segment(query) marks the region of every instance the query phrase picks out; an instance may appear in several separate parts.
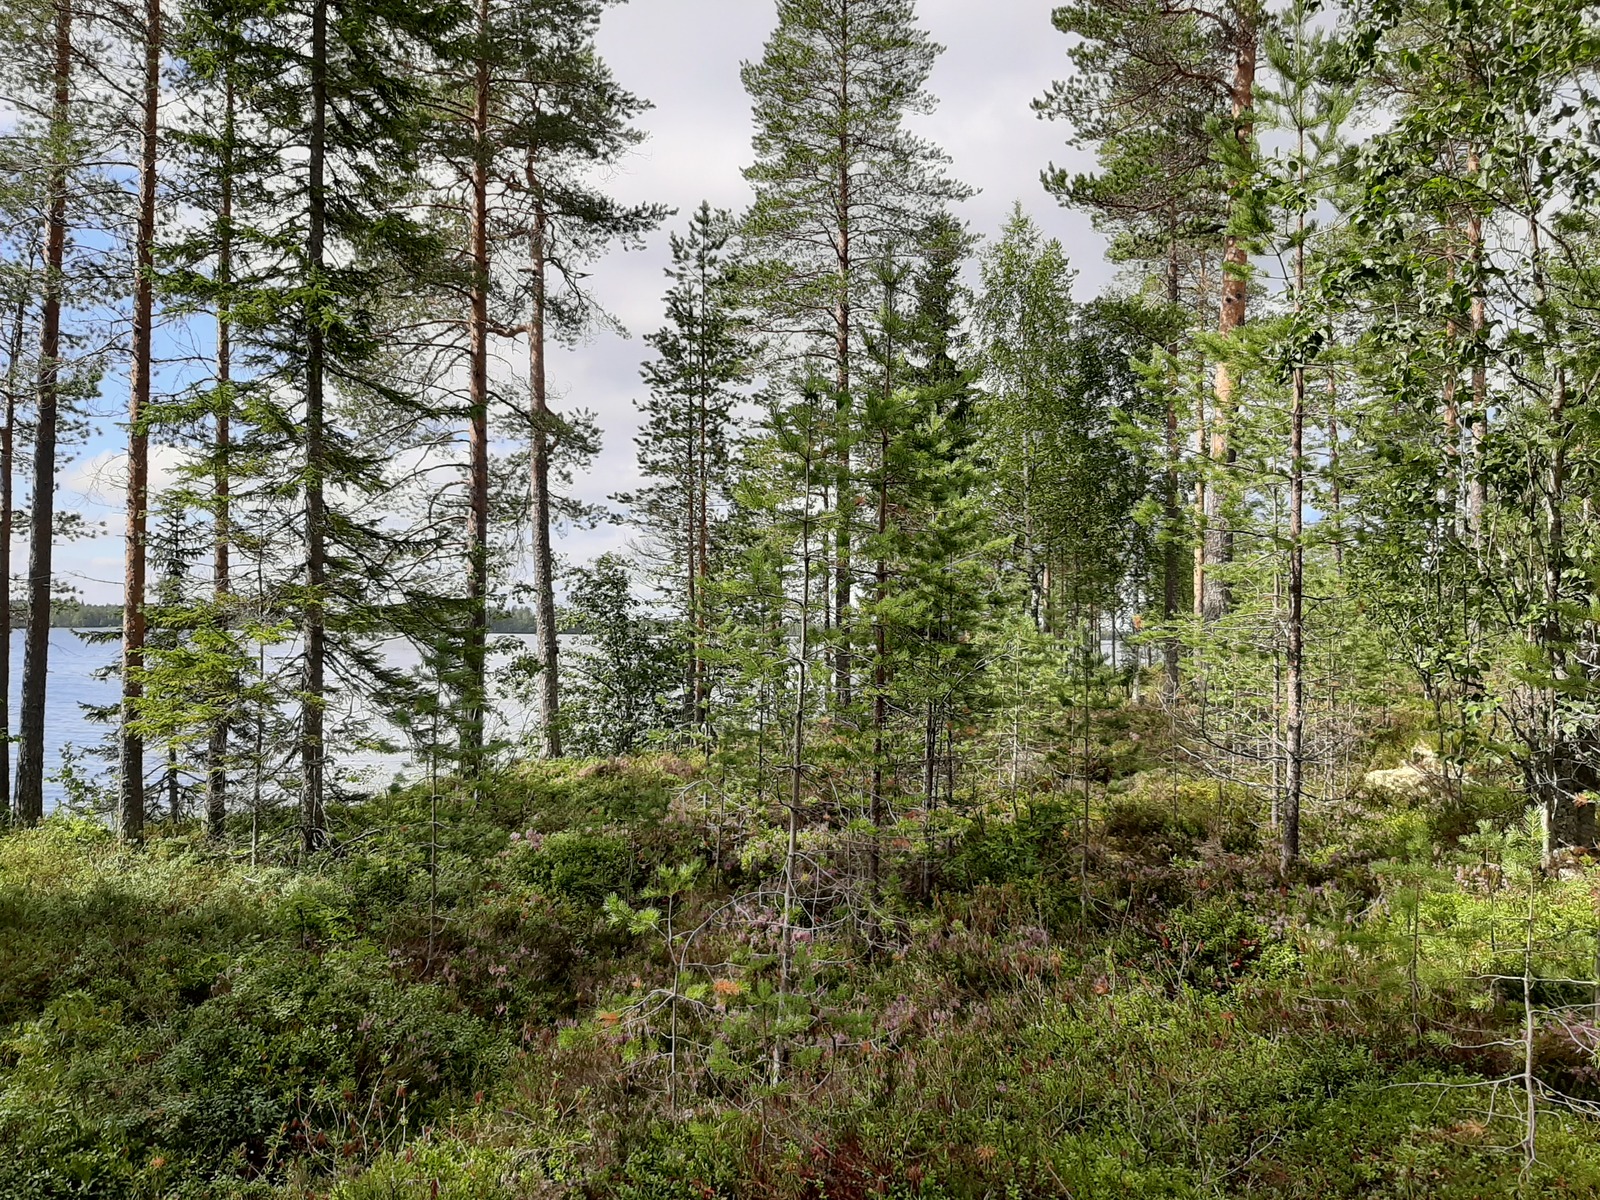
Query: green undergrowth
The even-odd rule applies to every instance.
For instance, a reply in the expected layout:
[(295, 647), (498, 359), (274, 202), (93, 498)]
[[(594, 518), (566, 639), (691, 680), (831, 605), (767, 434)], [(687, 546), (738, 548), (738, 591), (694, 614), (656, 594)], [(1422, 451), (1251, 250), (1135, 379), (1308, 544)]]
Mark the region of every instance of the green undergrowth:
[[(61, 820), (0, 838), (0, 1196), (432, 1200), (958, 1197), (1438, 1197), (1600, 1195), (1596, 1126), (1553, 1103), (1540, 1110), (1537, 1164), (1524, 1166), (1518, 1088), (1521, 1017), (1521, 957), (1532, 902), (1542, 1003), (1582, 1002), (1561, 989), (1594, 958), (1594, 876), (1579, 864), (1548, 882), (1518, 870), (1519, 835), (1485, 824), (1464, 842), (1432, 843), (1427, 812), (1392, 814), (1381, 859), (1363, 837), (1327, 838), (1303, 879), (1279, 881), (1243, 798), (1154, 770), (1095, 793), (1088, 839), (1072, 794), (1001, 795), (957, 813), (911, 814), (884, 835), (874, 884), (863, 829), (807, 820), (795, 893), (803, 919), (787, 946), (779, 905), (783, 838), (686, 759), (521, 767), (493, 779), (476, 799), (445, 796), (435, 831), (429, 796), (410, 789), (337, 810), (337, 849), (299, 864), (283, 850), (289, 829), (268, 827), (258, 848), (221, 854), (181, 831), (125, 851), (94, 824)], [(1535, 1038), (1540, 1086), (1600, 1101), (1592, 1038), (1551, 1025)]]

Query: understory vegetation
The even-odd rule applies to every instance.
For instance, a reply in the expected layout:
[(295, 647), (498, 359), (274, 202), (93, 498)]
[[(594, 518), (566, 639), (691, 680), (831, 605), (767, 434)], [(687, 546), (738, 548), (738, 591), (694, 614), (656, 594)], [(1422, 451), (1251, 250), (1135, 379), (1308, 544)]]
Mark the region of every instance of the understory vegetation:
[[(1091, 793), (1086, 842), (1080, 795), (1037, 779), (1019, 795), (974, 793), (949, 813), (909, 813), (880, 837), (861, 827), (808, 826), (791, 927), (783, 918), (782, 835), (751, 806), (730, 806), (714, 766), (673, 756), (523, 766), (497, 775), (476, 801), (413, 787), (330, 812), (339, 848), (293, 869), (294, 826), (263, 829), (255, 848), (225, 855), (189, 828), (125, 849), (99, 823), (62, 818), (0, 840), (0, 1194), (21, 1197), (623, 1198), (1124, 1196), (1449, 1197), (1598, 1194), (1600, 1159), (1584, 1110), (1600, 1097), (1591, 1040), (1600, 996), (1587, 984), (1597, 948), (1593, 874), (1578, 861), (1540, 871), (1538, 837), (1487, 818), (1462, 838), (1444, 834), (1439, 793), (1369, 796), (1382, 810), (1329, 819), (1301, 878), (1286, 885), (1241, 796), (1166, 768), (1158, 712), (1130, 706), (1106, 720), (1099, 749), (1123, 765)], [(1397, 741), (1392, 731), (1364, 748), (1379, 769)], [(864, 867), (875, 839), (883, 853), (876, 898)], [(1529, 1096), (1537, 1119), (1535, 1159), (1525, 1162)], [(1528, 1027), (1525, 991), (1544, 1015)]]

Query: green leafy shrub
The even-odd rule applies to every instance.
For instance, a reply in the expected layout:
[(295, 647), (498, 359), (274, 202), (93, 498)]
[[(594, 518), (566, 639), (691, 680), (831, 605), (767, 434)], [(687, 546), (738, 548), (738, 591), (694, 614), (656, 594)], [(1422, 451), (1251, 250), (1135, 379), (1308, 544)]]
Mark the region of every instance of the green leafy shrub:
[(1103, 836), (1121, 849), (1144, 853), (1155, 851), (1171, 858), (1189, 855), (1208, 834), (1207, 822), (1198, 814), (1192, 796), (1171, 799), (1166, 803), (1149, 794), (1139, 793), (1114, 800), (1107, 807), (1102, 825)]
[(464, 1146), (458, 1141), (424, 1138), (399, 1151), (385, 1151), (353, 1177), (342, 1181), (334, 1188), (330, 1200), (517, 1200), (528, 1193), (523, 1186), (525, 1176), (533, 1174), (518, 1162), (519, 1156), (502, 1150)]
[(1068, 805), (1050, 801), (1036, 801), (1021, 810), (1014, 820), (989, 820), (971, 826), (944, 874), (952, 884), (967, 890), (983, 884), (997, 885), (1070, 875), (1076, 862), (1075, 827), (1081, 827), (1081, 817)]
[(612, 892), (625, 893), (631, 891), (637, 866), (632, 845), (623, 837), (600, 831), (567, 830), (523, 843), (520, 861), (521, 871), (527, 880), (555, 895), (596, 904)]
[(1242, 910), (1235, 900), (1218, 898), (1175, 910), (1156, 928), (1157, 957), (1175, 978), (1190, 986), (1212, 991), (1226, 991), (1244, 976), (1270, 980), (1288, 979), (1298, 968), (1298, 956), (1292, 946), (1272, 935), (1259, 918)]

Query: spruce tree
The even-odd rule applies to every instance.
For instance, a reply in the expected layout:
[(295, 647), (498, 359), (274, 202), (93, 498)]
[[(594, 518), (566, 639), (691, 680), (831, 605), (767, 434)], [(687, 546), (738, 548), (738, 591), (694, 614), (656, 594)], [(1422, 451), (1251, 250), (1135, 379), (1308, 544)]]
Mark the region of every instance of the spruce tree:
[(669, 324), (645, 339), (657, 355), (641, 369), (650, 396), (637, 404), (645, 418), (636, 440), (640, 470), (650, 482), (639, 491), (618, 497), (647, 531), (660, 552), (662, 587), (682, 592), (681, 640), (684, 647), (683, 723), (698, 735), (706, 734), (709, 718), (708, 630), (718, 621), (709, 595), (713, 566), (721, 550), (720, 526), (729, 506), (733, 457), (733, 410), (739, 399), (739, 387), (748, 380), (747, 348), (736, 324), (730, 285), (732, 274), (726, 251), (734, 226), (730, 215), (703, 202), (684, 232), (671, 235), (672, 264), (667, 273), (674, 283), (664, 298)]
[(1004, 597), (1005, 583), (995, 564), (1002, 554), (987, 520), (981, 454), (979, 366), (966, 332), (972, 318), (973, 298), (960, 277), (976, 240), (953, 218), (942, 213), (932, 222), (924, 240), (924, 256), (911, 280), (912, 303), (905, 332), (904, 382), (917, 393), (923, 428), (918, 435), (929, 456), (922, 470), (911, 540), (904, 549), (896, 589), (912, 597), (902, 624), (904, 662), (899, 667), (898, 704), (907, 715), (920, 714), (924, 806), (929, 815), (937, 808), (942, 786), (947, 802), (953, 802), (953, 740), (949, 735), (959, 715), (983, 705), (991, 666), (985, 636)]
[[(275, 146), (242, 128), (234, 48), (240, 22), (233, 13), (190, 6), (174, 32), (180, 117), (166, 133), (178, 166), (172, 185), (185, 204), (204, 217), (167, 230), (161, 245), (163, 302), (175, 320), (211, 326), (214, 342), (209, 369), (195, 371), (192, 385), (165, 401), (153, 418), (173, 432), (185, 431), (189, 451), (172, 499), (210, 516), (211, 585), (209, 598), (188, 597), (189, 620), (204, 627), (193, 640), (232, 664), (234, 683), (205, 701), (213, 718), (205, 740), (206, 780), (205, 824), (209, 838), (221, 841), (226, 831), (234, 763), (234, 735), (241, 732), (245, 697), (260, 686), (258, 635), (276, 640), (277, 633), (266, 633), (265, 595), (249, 595), (251, 558), (272, 551), (255, 543), (247, 530), (277, 508), (261, 475), (241, 452), (243, 396), (251, 387), (248, 365), (255, 352), (247, 340), (243, 357), (237, 354), (233, 314), (236, 294), (266, 285), (259, 272), (272, 269), (272, 256), (259, 250), (251, 236), (239, 237), (237, 215), (263, 212), (264, 188), (275, 175)], [(183, 679), (146, 677), (146, 692), (170, 681), (183, 690)], [(206, 675), (227, 678), (227, 672), (208, 669)]]
[[(874, 525), (860, 543), (873, 564), (872, 587), (862, 606), (871, 630), (871, 760), (868, 787), (869, 817), (880, 831), (888, 817), (901, 731), (920, 733), (926, 813), (933, 806), (937, 783), (938, 734), (946, 730), (956, 698), (972, 698), (979, 666), (954, 646), (971, 647), (991, 575), (983, 562), (970, 407), (972, 377), (955, 359), (960, 350), (961, 290), (956, 276), (969, 241), (958, 224), (941, 214), (925, 234), (928, 256), (914, 267), (885, 264), (880, 279), (884, 304), (867, 343), (871, 363), (863, 381), (871, 384), (861, 407), (863, 480), (870, 488)], [(876, 886), (881, 876), (881, 833), (873, 841), (869, 872)]]
[(392, 385), (383, 331), (403, 301), (441, 272), (442, 246), (408, 211), (418, 190), (423, 68), (441, 49), (458, 18), (452, 7), (377, 2), (334, 7), (326, 0), (288, 5), (203, 7), (236, 86), (241, 118), (271, 143), (272, 154), (253, 156), (261, 208), (235, 227), (235, 247), (248, 236), (248, 255), (273, 262), (234, 290), (230, 329), (249, 348), (254, 378), (243, 415), (250, 432), (239, 453), (274, 471), (269, 487), (291, 518), (298, 578), (280, 579), (278, 605), (293, 615), (299, 638), (300, 839), (306, 853), (325, 846), (331, 661), (342, 678), (385, 673), (368, 643), (379, 632), (403, 631), (427, 612), (427, 597), (415, 593), (410, 565), (427, 555), (429, 546), (384, 523), (374, 503), (392, 489), (386, 473), (394, 437), (403, 437), (425, 413), (419, 396)]
[(573, 750), (585, 755), (612, 756), (637, 753), (645, 749), (651, 736), (669, 723), (669, 700), (676, 674), (662, 626), (634, 596), (631, 564), (619, 555), (607, 554), (574, 573), (568, 610), (575, 630), (586, 638), (586, 648), (574, 654), (567, 720)]

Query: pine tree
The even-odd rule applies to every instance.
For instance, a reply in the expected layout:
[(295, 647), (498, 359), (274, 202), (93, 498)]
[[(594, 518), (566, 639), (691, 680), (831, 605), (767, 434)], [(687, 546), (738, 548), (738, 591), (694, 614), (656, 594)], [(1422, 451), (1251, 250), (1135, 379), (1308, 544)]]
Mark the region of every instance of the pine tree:
[[(449, 53), (444, 82), (434, 99), (433, 153), (451, 177), (444, 202), (461, 213), (461, 279), (450, 281), (451, 296), (467, 300), (465, 321), (452, 321), (451, 341), (465, 331), (466, 395), (463, 409), (467, 446), (464, 554), (467, 580), (460, 680), (462, 772), (478, 780), (483, 768), (494, 505), (493, 468), (490, 451), (496, 395), (489, 368), (496, 338), (533, 332), (526, 318), (533, 292), (515, 282), (529, 270), (522, 247), (530, 243), (538, 202), (525, 180), (531, 153), (558, 159), (592, 132), (571, 119), (610, 84), (587, 50), (605, 1), (517, 5), (479, 0)], [(549, 463), (540, 477), (545, 485), (544, 524), (535, 530), (536, 565), (548, 559)], [(580, 420), (569, 429), (578, 461), (586, 454), (590, 434)], [(537, 355), (530, 353), (530, 373), (543, 366), (542, 344)], [(544, 388), (541, 378), (530, 378), (530, 392)], [(558, 671), (554, 663), (546, 677), (553, 688)], [(559, 739), (559, 721), (551, 717), (551, 735)], [(530, 431), (530, 444), (538, 458), (538, 438)]]
[(501, 126), (495, 141), (496, 162), (519, 202), (506, 236), (524, 246), (524, 282), (513, 294), (526, 318), (519, 331), (528, 337), (530, 470), (532, 506), (532, 561), (542, 749), (546, 758), (562, 755), (559, 651), (555, 591), (554, 527), (558, 519), (579, 513), (579, 507), (559, 495), (553, 484), (593, 453), (597, 441), (591, 424), (579, 414), (559, 414), (550, 405), (547, 371), (548, 341), (579, 338), (596, 323), (608, 320), (583, 285), (584, 266), (612, 245), (632, 246), (667, 215), (662, 205), (622, 205), (591, 183), (593, 170), (614, 164), (643, 138), (630, 123), (648, 104), (619, 86), (594, 49), (599, 17), (612, 0), (549, 0), (536, 6), (508, 6), (494, 26), (498, 43), (508, 49), (507, 81), (495, 111)]
[(134, 240), (133, 318), (129, 404), (122, 656), (122, 704), (119, 725), (119, 834), (124, 841), (141, 840), (144, 820), (144, 745), (138, 734), (139, 708), (143, 692), (147, 550), (146, 542), (149, 495), (149, 434), (155, 331), (154, 280), (163, 41), (161, 0), (146, 0), (140, 33), (143, 46), (139, 140), (137, 213)]
[[(1246, 322), (1251, 251), (1264, 227), (1255, 182), (1255, 89), (1264, 19), (1261, 0), (1208, 0), (1200, 5), (1161, 0), (1112, 0), (1063, 6), (1055, 14), (1056, 27), (1083, 40), (1070, 52), (1080, 72), (1075, 80), (1057, 84), (1038, 106), (1047, 114), (1071, 119), (1079, 139), (1098, 144), (1104, 169), (1102, 176), (1072, 179), (1052, 169), (1045, 181), (1061, 197), (1087, 205), (1123, 225), (1130, 245), (1163, 237), (1168, 254), (1168, 297), (1173, 299), (1179, 237), (1210, 229), (1221, 231), (1221, 300), (1217, 331), (1225, 340)], [(1196, 571), (1195, 605), (1209, 621), (1228, 611), (1227, 565), (1233, 551), (1227, 510), (1233, 454), (1230, 437), (1237, 385), (1236, 370), (1224, 352), (1216, 363), (1209, 433), (1200, 435), (1208, 469), (1200, 501), (1203, 540)], [(1167, 504), (1170, 539), (1174, 493), (1175, 423), (1169, 416)], [(1169, 559), (1166, 574), (1175, 587), (1176, 564)], [(1225, 180), (1225, 204), (1217, 186), (1219, 169)], [(1169, 681), (1176, 662), (1169, 647)]]
[(835, 409), (832, 543), (834, 582), (832, 603), (834, 696), (839, 708), (849, 708), (852, 695), (852, 547), (856, 501), (853, 466), (856, 357), (863, 346), (857, 311), (873, 312), (875, 271), (887, 257), (915, 254), (914, 240), (934, 210), (969, 193), (945, 175), (946, 156), (906, 128), (906, 118), (933, 110), (926, 83), (940, 49), (916, 24), (914, 0), (778, 0), (777, 25), (758, 62), (744, 64), (741, 77), (753, 102), (755, 163), (744, 172), (757, 196), (744, 221), (746, 299), (766, 331), (788, 335), (785, 354), (826, 365)]
[[(1215, 83), (1225, 69), (1220, 47), (1203, 23), (1155, 19), (1150, 9), (1136, 12), (1121, 5), (1077, 5), (1058, 8), (1053, 17), (1058, 30), (1078, 37), (1069, 52), (1076, 72), (1071, 80), (1057, 82), (1033, 107), (1043, 115), (1071, 123), (1073, 145), (1094, 148), (1099, 172), (1074, 175), (1052, 165), (1042, 176), (1046, 187), (1062, 203), (1085, 209), (1112, 238), (1110, 254), (1115, 261), (1136, 261), (1158, 278), (1168, 305), (1196, 311), (1207, 301), (1199, 281), (1186, 282), (1196, 263), (1207, 261), (1220, 241), (1227, 188), (1213, 149), (1213, 125), (1227, 113), (1221, 88)], [(1182, 513), (1181, 391), (1169, 384), (1163, 433), (1165, 460), (1161, 570), (1163, 621), (1175, 623), (1190, 589), (1183, 560), (1191, 531)], [(1175, 633), (1163, 640), (1165, 690), (1174, 696), (1180, 680), (1180, 643)], [(1180, 345), (1175, 339), (1166, 349), (1175, 357)]]
[(1276, 178), (1279, 205), (1291, 222), (1285, 241), (1293, 259), (1292, 310), (1287, 333), (1291, 397), (1289, 459), (1288, 533), (1289, 553), (1285, 631), (1284, 789), (1280, 826), (1280, 864), (1285, 875), (1298, 863), (1306, 757), (1307, 691), (1306, 552), (1308, 372), (1313, 358), (1328, 336), (1312, 325), (1319, 317), (1309, 308), (1311, 238), (1318, 232), (1312, 211), (1318, 195), (1328, 196), (1344, 145), (1339, 131), (1354, 109), (1356, 98), (1352, 89), (1338, 86), (1337, 56), (1341, 48), (1328, 34), (1312, 30), (1309, 4), (1297, 0), (1282, 30), (1270, 30), (1265, 41), (1266, 55), (1281, 86), (1262, 90), (1263, 109), (1271, 121), (1295, 138), (1286, 162), (1267, 165)]
[(22, 824), (37, 823), (43, 816), (44, 721), (48, 666), (55, 512), (54, 504), (57, 430), (62, 386), (62, 317), (70, 184), (75, 152), (72, 127), (73, 43), (74, 15), (73, 0), (55, 0), (48, 128), (45, 133), (46, 163), (44, 241), (33, 460), (33, 494), (29, 530), (28, 613), (19, 733), (21, 745), (17, 769), (15, 809)]
[(12, 228), (21, 230), (21, 237), (6, 240), (6, 253), (0, 263), (5, 325), (4, 417), (0, 421), (0, 633), (5, 643), (0, 658), (0, 798), (8, 822), (12, 812), (11, 784), (10, 649), (13, 639), (12, 578), (12, 538), (15, 508), (15, 482), (19, 407), (23, 404), (28, 368), (25, 356), (31, 300), (39, 284), (35, 275), (38, 247), (22, 181), (7, 179), (4, 208)]

